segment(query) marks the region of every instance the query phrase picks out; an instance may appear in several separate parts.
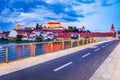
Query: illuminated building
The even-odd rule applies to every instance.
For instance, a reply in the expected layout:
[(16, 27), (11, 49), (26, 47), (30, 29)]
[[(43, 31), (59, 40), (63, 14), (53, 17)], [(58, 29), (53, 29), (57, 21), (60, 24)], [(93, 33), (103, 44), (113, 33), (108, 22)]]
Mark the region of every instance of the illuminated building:
[(17, 30), (21, 30), (21, 25), (19, 24), (18, 23)]
[(52, 28), (50, 29), (59, 28), (63, 28), (61, 24), (58, 22), (49, 22), (46, 26), (46, 28)]

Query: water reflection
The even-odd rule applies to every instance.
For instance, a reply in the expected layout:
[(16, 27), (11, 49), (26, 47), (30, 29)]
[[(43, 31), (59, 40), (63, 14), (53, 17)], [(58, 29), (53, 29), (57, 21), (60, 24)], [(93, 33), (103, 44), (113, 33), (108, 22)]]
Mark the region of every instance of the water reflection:
[[(57, 51), (62, 50), (62, 43), (58, 42), (54, 43), (50, 44), (52, 43), (39, 44), (35, 44), (23, 45), (19, 45), (9, 46), (8, 49), (8, 60), (9, 62), (12, 61), (24, 58), (28, 57), (35, 56), (47, 53), (50, 53), (52, 51), (53, 52)], [(4, 52), (3, 54), (1, 47), (0, 50), (1, 48), (0, 53), (0, 63), (4, 61), (5, 61), (5, 51)], [(70, 48), (70, 42), (64, 42), (64, 49)], [(3, 49), (5, 50), (5, 48)]]

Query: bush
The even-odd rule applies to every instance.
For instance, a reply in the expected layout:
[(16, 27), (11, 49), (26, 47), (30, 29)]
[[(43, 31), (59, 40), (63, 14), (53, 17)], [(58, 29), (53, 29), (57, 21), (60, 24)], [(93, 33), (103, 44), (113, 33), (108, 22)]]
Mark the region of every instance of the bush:
[(44, 41), (43, 40), (41, 37), (37, 37), (35, 41), (40, 42)]
[(2, 39), (0, 39), (0, 42), (2, 42)]
[(22, 42), (22, 36), (21, 35), (17, 35), (17, 40), (16, 41), (18, 42)]
[(51, 39), (49, 38), (44, 41), (51, 41)]

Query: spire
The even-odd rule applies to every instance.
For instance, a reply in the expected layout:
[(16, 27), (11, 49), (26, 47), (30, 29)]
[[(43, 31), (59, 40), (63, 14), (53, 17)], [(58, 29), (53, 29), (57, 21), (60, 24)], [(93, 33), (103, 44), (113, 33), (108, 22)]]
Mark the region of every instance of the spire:
[(85, 27), (83, 25), (82, 29), (85, 30)]
[(112, 23), (111, 30), (110, 32), (114, 33), (115, 31), (114, 25)]

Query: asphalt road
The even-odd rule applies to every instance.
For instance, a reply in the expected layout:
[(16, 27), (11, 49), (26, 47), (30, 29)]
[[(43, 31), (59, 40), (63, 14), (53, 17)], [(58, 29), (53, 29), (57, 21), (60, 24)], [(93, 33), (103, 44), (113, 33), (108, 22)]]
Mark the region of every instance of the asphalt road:
[(75, 54), (70, 54), (66, 56), (55, 59), (38, 65), (36, 65), (32, 67), (28, 68), (15, 72), (11, 73), (6, 75), (0, 76), (0, 80), (88, 80), (91, 76), (96, 70), (104, 61), (117, 45), (120, 42), (118, 41), (112, 41), (101, 44), (93, 46), (88, 48), (74, 53)]

